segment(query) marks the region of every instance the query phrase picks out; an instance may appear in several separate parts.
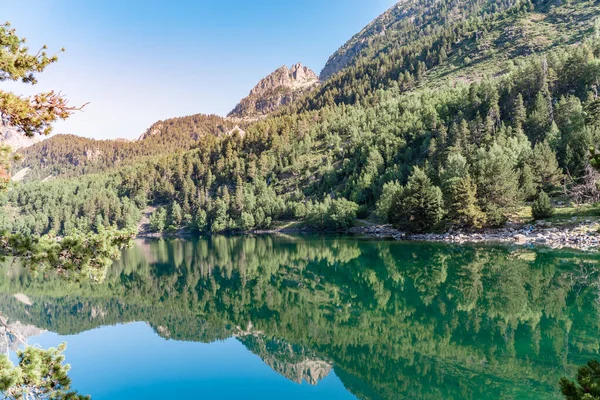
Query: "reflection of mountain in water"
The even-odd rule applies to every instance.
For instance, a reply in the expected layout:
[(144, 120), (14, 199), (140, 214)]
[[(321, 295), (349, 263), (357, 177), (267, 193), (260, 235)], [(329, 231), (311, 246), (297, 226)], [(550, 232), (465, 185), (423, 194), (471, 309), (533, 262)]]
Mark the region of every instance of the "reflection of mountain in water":
[(7, 354), (9, 349), (15, 352), (19, 347), (28, 342), (29, 337), (36, 336), (46, 331), (31, 325), (25, 325), (18, 321), (10, 322), (5, 326), (0, 323), (0, 354)]
[[(597, 279), (600, 256), (566, 251), (537, 251), (499, 247), (456, 247), (442, 245), (313, 238), (304, 239), (216, 237), (209, 240), (191, 241), (180, 240), (147, 242), (125, 252), (122, 260), (115, 263), (103, 285), (65, 283), (50, 277), (35, 279), (13, 268), (0, 275), (0, 302), (4, 316), (66, 335), (120, 322), (147, 321), (161, 337), (176, 340), (210, 342), (234, 336), (276, 371), (297, 382), (317, 383), (333, 368), (348, 390), (362, 398), (432, 398), (436, 399), (539, 398), (555, 394), (560, 376), (574, 373), (577, 366), (597, 356), (600, 345), (600, 323), (598, 318), (597, 289), (588, 279)], [(21, 303), (13, 295), (21, 292), (27, 295), (32, 304)]]
[(285, 377), (299, 384), (304, 381), (312, 385), (316, 385), (319, 381), (327, 376), (332, 369), (332, 365), (322, 360), (318, 359), (316, 355), (303, 347), (291, 344), (279, 339), (272, 338), (270, 339), (261, 334), (245, 334), (237, 337), (244, 346), (257, 355), (269, 366), (274, 370)]

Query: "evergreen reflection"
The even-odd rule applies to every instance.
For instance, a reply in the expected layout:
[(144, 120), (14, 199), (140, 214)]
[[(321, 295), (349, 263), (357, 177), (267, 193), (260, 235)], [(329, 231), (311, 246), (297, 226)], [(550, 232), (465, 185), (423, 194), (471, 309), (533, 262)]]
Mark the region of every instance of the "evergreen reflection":
[[(51, 276), (32, 278), (14, 265), (5, 266), (0, 283), (2, 312), (11, 319), (67, 335), (103, 325), (132, 321), (148, 321), (158, 334), (169, 339), (209, 342), (234, 336), (278, 372), (291, 379), (315, 384), (333, 368), (349, 390), (362, 398), (537, 398), (558, 392), (557, 383), (561, 375), (572, 375), (577, 366), (598, 355), (600, 343), (598, 312), (598, 255), (570, 252), (486, 246), (480, 247), (356, 240), (351, 238), (271, 237), (216, 237), (204, 240), (163, 240), (139, 243), (112, 266), (103, 285), (67, 283)], [(25, 293), (33, 304), (27, 305), (15, 298), (16, 293)]]

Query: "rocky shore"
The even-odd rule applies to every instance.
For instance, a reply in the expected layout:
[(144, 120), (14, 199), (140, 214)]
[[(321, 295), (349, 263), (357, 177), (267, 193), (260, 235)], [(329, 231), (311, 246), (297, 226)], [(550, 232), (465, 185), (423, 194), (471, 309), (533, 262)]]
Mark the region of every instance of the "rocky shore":
[(452, 231), (445, 233), (435, 233), (413, 234), (400, 231), (389, 225), (376, 225), (350, 228), (349, 233), (366, 235), (376, 237), (389, 237), (399, 240), (427, 241), (457, 243), (509, 243), (519, 245), (533, 245), (554, 248), (569, 248), (587, 251), (597, 251), (600, 247), (600, 235), (598, 231), (600, 224), (589, 220), (582, 222), (573, 221), (571, 224), (558, 227), (546, 222), (542, 221), (532, 225), (515, 225), (502, 228), (485, 230), (478, 232)]
[[(480, 231), (451, 231), (443, 233), (410, 233), (401, 231), (389, 225), (370, 225), (353, 227), (345, 231), (337, 232), (400, 240), (425, 241), (455, 243), (498, 243), (543, 246), (551, 248), (568, 248), (586, 251), (600, 251), (600, 221), (594, 220), (579, 220), (575, 219), (566, 224), (555, 225), (544, 221), (526, 225), (510, 224), (502, 228), (489, 229)], [(276, 228), (268, 230), (254, 230), (244, 233), (249, 234), (316, 234), (321, 232), (305, 226), (293, 226)], [(142, 231), (138, 233), (137, 238), (184, 237), (195, 237), (193, 233), (188, 230), (182, 229), (175, 232), (164, 233)]]

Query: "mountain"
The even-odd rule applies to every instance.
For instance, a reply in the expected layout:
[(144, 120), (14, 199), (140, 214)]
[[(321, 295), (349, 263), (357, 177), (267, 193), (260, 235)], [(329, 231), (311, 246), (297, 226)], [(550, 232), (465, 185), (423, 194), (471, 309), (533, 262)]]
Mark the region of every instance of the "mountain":
[(51, 176), (75, 176), (87, 173), (101, 172), (111, 168), (132, 164), (146, 157), (159, 155), (193, 148), (203, 138), (207, 136), (217, 137), (230, 134), (237, 128), (242, 133), (242, 129), (235, 122), (215, 115), (197, 114), (158, 121), (152, 125), (141, 135), (137, 141), (131, 141), (123, 139), (109, 140), (96, 140), (73, 135), (57, 135), (26, 148), (22, 148), (19, 153), (23, 156), (23, 160), (14, 166), (14, 170), (29, 168), (27, 173), (26, 180), (41, 180)]
[(409, 45), (415, 41), (427, 37), (435, 36), (440, 30), (459, 21), (467, 20), (485, 13), (492, 13), (512, 6), (518, 1), (510, 0), (501, 1), (497, 0), (401, 0), (369, 24), (332, 54), (320, 73), (320, 79), (324, 81), (344, 68), (355, 63), (361, 58), (374, 58), (381, 53), (387, 53), (394, 49)]
[(427, 87), (434, 90), (441, 87), (481, 81), (487, 77), (506, 75), (512, 69), (532, 56), (575, 45), (590, 37), (594, 30), (594, 22), (600, 11), (600, 5), (595, 1), (560, 2), (555, 0), (522, 1), (508, 0), (428, 0), (423, 2), (410, 0), (397, 4), (369, 25), (331, 56), (321, 74), (321, 79), (328, 79), (319, 88), (296, 104), (296, 111), (320, 109), (328, 105), (361, 103), (366, 106), (374, 101), (377, 91), (388, 90), (404, 93)]
[(18, 129), (12, 127), (0, 126), (0, 145), (8, 145), (14, 151), (31, 146), (36, 143), (40, 142), (42, 140), (39, 136), (37, 137), (30, 138), (24, 135), (18, 131)]
[(264, 117), (276, 110), (283, 105), (287, 105), (303, 95), (318, 84), (319, 80), (318, 76), (311, 70), (300, 63), (296, 63), (289, 70), (286, 65), (282, 66), (267, 76), (259, 81), (257, 85), (251, 90), (248, 96), (243, 99), (236, 106), (228, 115), (228, 117), (235, 118), (249, 119), (250, 120)]
[(237, 335), (237, 339), (249, 350), (260, 357), (265, 363), (275, 371), (288, 379), (299, 384), (305, 382), (311, 385), (315, 385), (329, 374), (332, 369), (331, 363), (318, 358), (314, 353), (304, 347), (292, 344), (280, 339), (268, 337), (259, 333), (249, 333), (247, 334)]
[(195, 142), (206, 135), (219, 136), (226, 134), (235, 127), (234, 123), (216, 115), (195, 114), (188, 116), (172, 118), (154, 123), (139, 137), (138, 141), (157, 142), (164, 144), (176, 145), (180, 148), (186, 148), (191, 142)]
[[(398, 24), (387, 23), (385, 35), (376, 35), (351, 63), (299, 98), (294, 90), (312, 87), (315, 77), (305, 72), (304, 67), (282, 68), (262, 81), (239, 106), (237, 115), (258, 115), (259, 97), (274, 99), (273, 108), (286, 97), (271, 93), (293, 91), (294, 102), (272, 115), (252, 121), (238, 118), (201, 117), (201, 125), (208, 128), (199, 132), (193, 117), (159, 122), (129, 148), (107, 151), (81, 146), (77, 153), (85, 162), (60, 157), (74, 146), (75, 139), (64, 141), (64, 148), (43, 155), (44, 167), (52, 166), (53, 174), (76, 175), (137, 163), (114, 173), (17, 188), (7, 197), (12, 219), (3, 223), (12, 231), (66, 234), (76, 227), (83, 232), (93, 229), (99, 224), (136, 227), (142, 210), (149, 205), (155, 207), (150, 228), (158, 231), (184, 229), (209, 233), (270, 229), (275, 221), (293, 220), (320, 229), (347, 229), (357, 216), (375, 218), (417, 231), (500, 226), (519, 212), (527, 213), (526, 202), (534, 200), (541, 191), (552, 194), (584, 190), (577, 185), (589, 178), (589, 147), (600, 144), (600, 33), (600, 2), (594, 0), (544, 1), (430, 0), (434, 14), (412, 1), (414, 23), (425, 28), (416, 31), (392, 10), (382, 20), (398, 18)], [(411, 210), (426, 197), (432, 209)], [(424, 226), (410, 215), (414, 213), (423, 216)], [(140, 162), (144, 155), (157, 156)]]

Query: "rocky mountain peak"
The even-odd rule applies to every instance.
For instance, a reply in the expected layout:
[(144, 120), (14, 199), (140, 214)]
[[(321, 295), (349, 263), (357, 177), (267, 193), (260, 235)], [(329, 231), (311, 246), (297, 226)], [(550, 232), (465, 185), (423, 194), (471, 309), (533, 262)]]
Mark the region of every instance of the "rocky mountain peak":
[(256, 354), (269, 366), (275, 371), (285, 377), (299, 384), (305, 382), (311, 385), (315, 385), (329, 374), (334, 367), (331, 363), (319, 358), (309, 350), (301, 346), (291, 344), (283, 340), (275, 338), (268, 338), (261, 332), (253, 331), (251, 323), (247, 330), (238, 332), (235, 336), (242, 343), (252, 352)]
[(298, 63), (289, 68), (284, 65), (280, 67), (264, 78), (260, 80), (258, 84), (251, 90), (249, 96), (259, 96), (280, 88), (290, 88), (294, 90), (312, 85), (318, 81), (318, 77), (313, 71), (299, 63)]
[(7, 145), (14, 151), (19, 149), (28, 147), (42, 140), (41, 136), (37, 136), (32, 138), (28, 137), (23, 134), (16, 128), (0, 124), (0, 145)]
[(304, 66), (300, 63), (296, 63), (290, 68), (289, 72), (292, 82), (296, 82), (298, 84), (303, 85), (307, 84), (311, 85), (318, 80), (318, 76), (311, 70), (308, 67)]
[(228, 115), (228, 117), (250, 119), (255, 119), (267, 115), (283, 105), (290, 103), (311, 88), (318, 84), (319, 80), (318, 76), (310, 69), (300, 63), (296, 63), (289, 68), (285, 65), (280, 67), (259, 81), (257, 85), (250, 91), (249, 95), (240, 102)]

